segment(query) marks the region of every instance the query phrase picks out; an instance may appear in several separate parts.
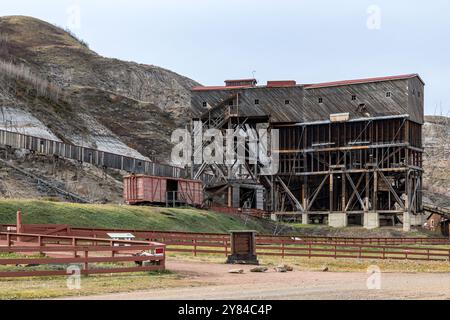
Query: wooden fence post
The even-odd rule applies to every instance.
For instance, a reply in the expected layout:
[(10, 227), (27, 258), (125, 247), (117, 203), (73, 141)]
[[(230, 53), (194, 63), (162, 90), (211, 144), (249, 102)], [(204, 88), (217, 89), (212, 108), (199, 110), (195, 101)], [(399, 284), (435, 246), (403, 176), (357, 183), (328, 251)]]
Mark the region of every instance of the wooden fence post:
[(75, 237), (73, 238), (72, 239), (72, 245), (74, 248), (74, 258), (78, 257), (77, 256), (77, 251), (75, 247), (76, 247), (77, 242)]
[(228, 244), (226, 239), (222, 242), (224, 242), (225, 252), (225, 257), (229, 256), (228, 255)]
[[(42, 241), (42, 236), (38, 236), (38, 246), (41, 248), (43, 244)], [(42, 257), (43, 253), (42, 250), (41, 252), (40, 250), (39, 255), (41, 255)]]
[(197, 240), (195, 239), (193, 240), (194, 244), (194, 255), (196, 258), (197, 254)]
[[(8, 233), (6, 237), (7, 245), (8, 248), (11, 248), (12, 243), (11, 239), (11, 235)], [(9, 254), (13, 252), (12, 251), (8, 251)]]
[(88, 252), (90, 251), (86, 250), (85, 251), (85, 258), (84, 269), (86, 272), (86, 276), (90, 275), (89, 274), (89, 267), (88, 258), (89, 254)]

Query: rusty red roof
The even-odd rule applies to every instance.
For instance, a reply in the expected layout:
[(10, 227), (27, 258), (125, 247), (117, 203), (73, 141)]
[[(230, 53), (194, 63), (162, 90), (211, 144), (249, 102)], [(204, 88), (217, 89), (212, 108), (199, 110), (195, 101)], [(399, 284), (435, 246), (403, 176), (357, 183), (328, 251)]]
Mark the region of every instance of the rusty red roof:
[(239, 79), (225, 80), (225, 83), (230, 82), (256, 82), (257, 80), (253, 78), (248, 78), (250, 79)]
[[(391, 81), (397, 80), (408, 79), (418, 77), (420, 81), (424, 84), (425, 83), (418, 74), (406, 74), (403, 75), (379, 77), (337, 81), (312, 84), (308, 84), (298, 85), (303, 87), (306, 89), (322, 88), (326, 87), (339, 86), (368, 83), (374, 82)], [(255, 86), (248, 84), (249, 85), (229, 86), (204, 86), (194, 87), (191, 91), (199, 91), (222, 90), (242, 89), (251, 88), (278, 87), (282, 87), (297, 86), (296, 82), (293, 80), (285, 80), (283, 81), (268, 81), (267, 86)], [(242, 80), (227, 80), (226, 82), (236, 82), (240, 81), (244, 82), (247, 80), (249, 81), (254, 79), (244, 79)]]
[(388, 76), (384, 77), (366, 78), (362, 79), (346, 80), (337, 81), (333, 82), (329, 82), (313, 84), (306, 84), (303, 86), (307, 89), (327, 87), (336, 86), (348, 85), (375, 82), (389, 81), (407, 79), (418, 77), (423, 84), (425, 84), (418, 74), (405, 74), (407, 75)]
[(192, 88), (192, 91), (201, 91), (220, 90), (230, 90), (235, 89), (250, 88), (254, 88), (254, 86), (250, 85), (243, 85), (239, 86), (199, 86)]
[(283, 80), (279, 81), (268, 81), (267, 83), (267, 87), (287, 87), (296, 86), (297, 84), (295, 80)]

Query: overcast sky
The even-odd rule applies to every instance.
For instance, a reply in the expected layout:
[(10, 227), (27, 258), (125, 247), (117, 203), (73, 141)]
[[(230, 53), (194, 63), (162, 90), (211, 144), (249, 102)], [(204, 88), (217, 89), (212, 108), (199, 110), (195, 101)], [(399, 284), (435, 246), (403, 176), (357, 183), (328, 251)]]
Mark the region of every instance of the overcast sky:
[(146, 0), (16, 0), (1, 2), (0, 15), (30, 15), (70, 29), (89, 44), (92, 49), (101, 55), (164, 67), (191, 78), (205, 85), (221, 85), (225, 79), (255, 76), (262, 84), (268, 80), (293, 79), (300, 83), (309, 83), (366, 77), (414, 73), (419, 73), (427, 84), (426, 91), (426, 113), (450, 115), (450, 0), (415, 1), (409, 0), (341, 0), (302, 0)]

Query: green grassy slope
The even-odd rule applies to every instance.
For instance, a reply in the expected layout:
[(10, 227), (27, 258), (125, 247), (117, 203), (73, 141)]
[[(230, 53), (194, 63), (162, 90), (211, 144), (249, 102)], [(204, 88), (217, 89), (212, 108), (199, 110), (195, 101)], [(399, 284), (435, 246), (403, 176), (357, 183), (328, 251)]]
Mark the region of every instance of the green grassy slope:
[(178, 209), (113, 205), (88, 205), (29, 200), (0, 200), (0, 224), (15, 224), (17, 208), (22, 208), (24, 224), (66, 224), (76, 227), (86, 227), (132, 229), (171, 231), (202, 232), (227, 232), (231, 230), (240, 230), (249, 229), (256, 230), (262, 233), (271, 233), (268, 227), (250, 219), (247, 222), (240, 218), (194, 209)]

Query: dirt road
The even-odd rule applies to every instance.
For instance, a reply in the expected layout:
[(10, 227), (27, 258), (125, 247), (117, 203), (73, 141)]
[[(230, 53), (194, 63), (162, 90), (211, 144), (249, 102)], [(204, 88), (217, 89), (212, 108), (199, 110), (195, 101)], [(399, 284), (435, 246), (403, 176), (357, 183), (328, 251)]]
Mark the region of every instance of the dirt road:
[(230, 266), (217, 264), (170, 261), (167, 268), (192, 279), (196, 286), (171, 289), (162, 289), (147, 291), (86, 297), (81, 297), (76, 299), (125, 300), (172, 300), (181, 299), (200, 300), (217, 299), (221, 300), (234, 299), (285, 299), (304, 299), (308, 300), (321, 299), (337, 299), (341, 300), (352, 299), (450, 299), (450, 274), (421, 274), (389, 273), (381, 274), (381, 290), (368, 290), (367, 285), (368, 275), (364, 273), (343, 273), (294, 271), (289, 273), (277, 273), (271, 270), (266, 273), (250, 273), (248, 265), (241, 268), (245, 270), (245, 274), (229, 274)]

